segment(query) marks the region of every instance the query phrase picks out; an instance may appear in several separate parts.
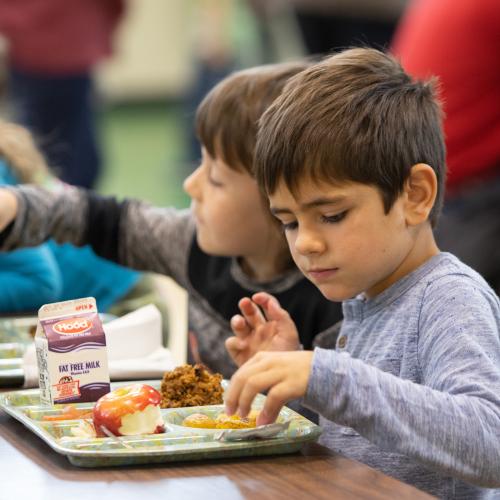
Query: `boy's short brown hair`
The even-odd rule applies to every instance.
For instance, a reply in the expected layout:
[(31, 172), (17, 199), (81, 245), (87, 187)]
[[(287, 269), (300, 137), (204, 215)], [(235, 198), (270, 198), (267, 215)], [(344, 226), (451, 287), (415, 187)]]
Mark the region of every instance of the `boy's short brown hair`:
[(243, 169), (253, 176), (254, 172), (253, 164), (258, 122), (262, 114), (281, 92), (289, 79), (310, 65), (306, 62), (285, 63), (265, 65), (234, 72), (219, 83), (209, 92), (198, 107), (195, 120), (197, 136), (210, 155), (221, 159), (230, 167), (236, 169)]
[(356, 182), (375, 186), (380, 190), (386, 214), (402, 191), (412, 165), (424, 162), (434, 168), (438, 181), (438, 194), (430, 216), (431, 224), (435, 224), (441, 208), (446, 170), (441, 108), (435, 96), (434, 83), (413, 81), (394, 58), (375, 49), (355, 48), (336, 54), (312, 66), (290, 80), (284, 91), (261, 117), (255, 155), (256, 179), (268, 194), (272, 194), (282, 179), (292, 193), (296, 193), (301, 180), (305, 178), (335, 183)]

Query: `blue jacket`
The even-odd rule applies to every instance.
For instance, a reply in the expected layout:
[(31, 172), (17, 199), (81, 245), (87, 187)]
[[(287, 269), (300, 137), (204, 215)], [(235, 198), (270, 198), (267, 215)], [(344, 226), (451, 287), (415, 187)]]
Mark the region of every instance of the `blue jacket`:
[[(76, 247), (69, 244), (60, 245), (51, 240), (41, 246), (13, 251), (8, 253), (0, 253), (0, 312), (36, 311), (42, 304), (88, 296), (95, 296), (99, 310), (103, 312), (121, 298), (136, 284), (141, 274), (96, 256), (90, 247)], [(19, 183), (5, 162), (0, 159), (0, 185), (14, 185)]]

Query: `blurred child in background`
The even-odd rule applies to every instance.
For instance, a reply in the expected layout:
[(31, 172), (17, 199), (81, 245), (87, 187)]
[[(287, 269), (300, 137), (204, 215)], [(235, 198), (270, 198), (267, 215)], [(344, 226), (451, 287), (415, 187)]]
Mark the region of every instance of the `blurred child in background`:
[[(62, 288), (62, 279), (59, 267), (51, 250), (48, 242), (35, 248), (23, 249), (6, 254), (0, 254), (0, 311), (4, 312), (34, 311), (43, 304), (58, 301)], [(46, 171), (45, 161), (36, 149), (28, 132), (21, 127), (0, 121), (0, 185), (15, 185), (21, 182), (38, 182)]]
[[(7, 254), (0, 254), (0, 312), (33, 312), (46, 303), (88, 296), (95, 296), (100, 312), (107, 311), (127, 294), (137, 296), (133, 291), (135, 286), (143, 290), (143, 285), (139, 286), (141, 274), (137, 272), (127, 269), (96, 256), (90, 247), (78, 248), (70, 244), (61, 245), (51, 240), (35, 248), (23, 249)], [(12, 123), (0, 121), (0, 185), (15, 185), (21, 183), (31, 183), (45, 186), (56, 193), (67, 188), (60, 182), (51, 175), (44, 159), (37, 149), (29, 132), (24, 128)]]
[(93, 73), (98, 63), (111, 54), (113, 37), (126, 6), (124, 0), (33, 0), (0, 0), (0, 32), (7, 41), (7, 64), (9, 72), (8, 93), (12, 104), (15, 120), (27, 127), (36, 137), (49, 164), (57, 176), (66, 183), (86, 187), (94, 187), (101, 171), (101, 153), (96, 126), (97, 101), (94, 90)]

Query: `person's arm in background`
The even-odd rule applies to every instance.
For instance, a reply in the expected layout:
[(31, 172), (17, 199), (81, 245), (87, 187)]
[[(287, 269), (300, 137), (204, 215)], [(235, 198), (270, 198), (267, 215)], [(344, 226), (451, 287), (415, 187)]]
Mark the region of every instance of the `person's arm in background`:
[(56, 301), (61, 293), (62, 281), (59, 268), (50, 249), (43, 245), (36, 248), (19, 250), (6, 254), (0, 252), (0, 313), (36, 311), (41, 305)]
[(153, 207), (138, 200), (119, 201), (112, 197), (101, 196), (93, 192), (68, 186), (56, 193), (36, 186), (25, 185), (0, 190), (0, 251), (9, 251), (24, 247), (37, 246), (52, 238), (58, 243), (70, 243), (76, 246), (91, 245), (95, 253), (100, 256), (136, 270), (149, 271), (171, 276), (184, 287), (186, 279), (186, 261), (189, 247), (194, 235), (194, 223), (189, 211), (180, 211), (174, 208)]
[[(25, 312), (34, 312), (43, 304), (57, 301), (62, 288), (62, 278), (60, 269), (53, 253), (47, 245), (42, 245), (37, 247), (8, 253), (0, 253), (0, 313)], [(47, 174), (48, 170), (44, 159), (38, 150), (29, 131), (17, 124), (0, 120), (0, 186), (12, 186), (24, 182), (36, 182)], [(2, 237), (1, 231), (13, 221), (17, 214), (18, 204), (14, 195), (1, 187), (0, 192), (0, 241)]]

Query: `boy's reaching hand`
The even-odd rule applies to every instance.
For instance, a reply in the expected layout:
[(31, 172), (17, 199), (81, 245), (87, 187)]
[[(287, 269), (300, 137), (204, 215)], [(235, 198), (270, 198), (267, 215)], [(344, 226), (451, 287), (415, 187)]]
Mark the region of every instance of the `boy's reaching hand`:
[(231, 327), (235, 336), (227, 339), (225, 345), (233, 360), (240, 366), (248, 360), (256, 353), (260, 351), (284, 351), (297, 350), (300, 346), (298, 333), (294, 323), (290, 316), (280, 305), (276, 298), (265, 292), (255, 293), (251, 298), (240, 299), (239, 306), (242, 315), (235, 315), (231, 320)]
[(260, 412), (257, 419), (257, 425), (264, 425), (274, 422), (279, 414), (281, 408), (286, 402), (303, 396), (306, 392), (310, 374), (313, 355), (313, 351), (298, 351), (294, 352), (259, 352), (239, 369), (233, 376), (225, 397), (226, 412), (229, 416), (236, 412), (242, 417), (247, 416), (251, 408), (252, 401), (258, 393), (269, 390), (264, 407)]
[(17, 199), (14, 194), (9, 191), (5, 189), (0, 189), (0, 232), (4, 230), (15, 218), (17, 214), (17, 210), (18, 204)]

